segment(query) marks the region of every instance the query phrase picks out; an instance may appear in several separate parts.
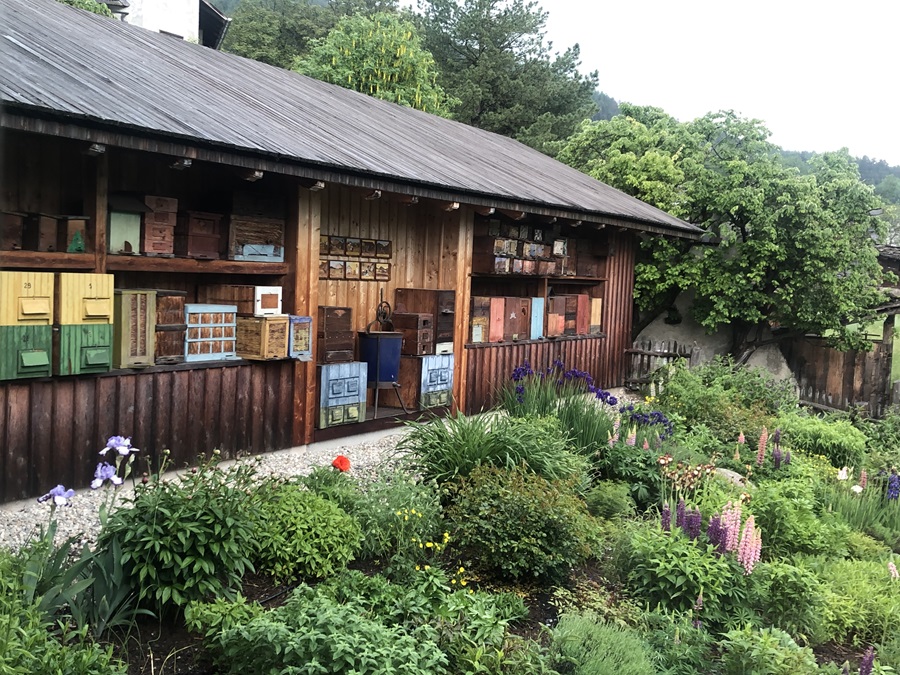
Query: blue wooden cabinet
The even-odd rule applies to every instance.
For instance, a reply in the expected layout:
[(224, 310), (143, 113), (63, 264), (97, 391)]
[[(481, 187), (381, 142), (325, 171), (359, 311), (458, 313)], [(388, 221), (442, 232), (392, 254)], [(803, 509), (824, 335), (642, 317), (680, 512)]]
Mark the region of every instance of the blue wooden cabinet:
[(363, 422), (365, 418), (367, 373), (367, 363), (361, 362), (319, 364), (319, 383), (320, 389), (319, 412), (319, 428), (326, 428), (343, 424)]

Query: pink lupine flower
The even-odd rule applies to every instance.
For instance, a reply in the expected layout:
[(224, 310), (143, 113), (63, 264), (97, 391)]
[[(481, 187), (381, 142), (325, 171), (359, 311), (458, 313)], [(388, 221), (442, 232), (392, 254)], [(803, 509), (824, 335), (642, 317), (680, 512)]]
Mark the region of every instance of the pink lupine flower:
[(752, 514), (748, 518), (744, 526), (738, 549), (737, 560), (745, 568), (745, 575), (751, 574), (756, 564), (760, 560), (761, 544), (761, 535), (755, 526), (755, 520)]
[(889, 571), (892, 579), (896, 579), (900, 578), (900, 573), (898, 573), (898, 569), (893, 561), (889, 561), (887, 565)]
[(721, 517), (721, 524), (724, 531), (725, 551), (730, 552), (736, 550), (738, 546), (741, 526), (741, 507), (740, 503), (735, 505), (729, 501), (723, 511)]
[(859, 483), (860, 487), (864, 490), (867, 486), (867, 470), (863, 469), (860, 474)]
[(650, 450), (650, 446), (648, 441), (645, 437), (643, 444), (643, 450)]
[(746, 443), (745, 437), (743, 432), (741, 431), (739, 434), (737, 441), (738, 444), (742, 445)]
[(756, 462), (757, 466), (762, 466), (765, 458), (766, 448), (767, 443), (768, 439), (768, 432), (766, 427), (764, 426), (759, 440), (757, 457)]
[(627, 437), (625, 442), (627, 446), (634, 446), (636, 443), (636, 429), (632, 428)]

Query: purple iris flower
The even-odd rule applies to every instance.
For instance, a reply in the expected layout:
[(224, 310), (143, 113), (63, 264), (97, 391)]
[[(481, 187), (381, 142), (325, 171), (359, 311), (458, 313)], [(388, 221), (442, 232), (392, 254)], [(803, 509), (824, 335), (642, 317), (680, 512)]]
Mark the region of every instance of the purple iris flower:
[(138, 449), (132, 446), (130, 437), (114, 436), (108, 439), (106, 447), (98, 454), (103, 454), (110, 450), (115, 450), (120, 456), (127, 456), (134, 452), (138, 452)]
[(107, 481), (111, 482), (114, 485), (119, 485), (123, 482), (122, 478), (117, 475), (116, 467), (108, 463), (104, 462), (98, 465), (94, 475), (94, 479), (90, 485), (91, 489), (96, 489), (102, 486)]
[(75, 491), (72, 489), (66, 490), (63, 485), (60, 484), (53, 488), (46, 494), (36, 499), (40, 503), (52, 500), (52, 506), (70, 506), (70, 501), (75, 495)]

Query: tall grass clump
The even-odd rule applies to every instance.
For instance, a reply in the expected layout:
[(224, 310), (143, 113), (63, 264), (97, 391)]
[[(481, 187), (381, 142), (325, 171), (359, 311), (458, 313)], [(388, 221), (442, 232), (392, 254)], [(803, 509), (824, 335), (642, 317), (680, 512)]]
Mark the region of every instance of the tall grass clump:
[(557, 670), (562, 673), (571, 673), (575, 675), (653, 675), (658, 672), (653, 663), (651, 650), (634, 629), (603, 623), (591, 614), (564, 614), (552, 634), (552, 652)]
[(575, 369), (566, 369), (562, 361), (558, 359), (545, 370), (535, 372), (527, 360), (513, 371), (509, 379), (498, 387), (496, 399), (500, 408), (507, 411), (511, 416), (546, 416), (556, 414), (560, 401), (577, 395), (587, 393), (593, 389), (593, 378), (586, 372)]
[(587, 460), (569, 451), (569, 438), (557, 418), (551, 417), (511, 417), (495, 414), (468, 417), (458, 414), (442, 420), (408, 423), (409, 432), (398, 446), (413, 468), (427, 481), (446, 482), (460, 476), (466, 476), (477, 467), (487, 465), (499, 468), (513, 469), (523, 465), (531, 471), (551, 480), (575, 478), (581, 480), (587, 473)]

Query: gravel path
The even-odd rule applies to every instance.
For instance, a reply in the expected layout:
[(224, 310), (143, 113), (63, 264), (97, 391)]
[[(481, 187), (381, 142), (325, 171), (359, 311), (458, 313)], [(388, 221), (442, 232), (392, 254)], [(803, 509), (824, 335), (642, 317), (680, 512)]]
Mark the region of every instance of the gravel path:
[[(263, 476), (273, 474), (287, 477), (308, 474), (314, 467), (322, 465), (329, 466), (336, 455), (344, 454), (351, 462), (350, 473), (358, 477), (372, 475), (377, 467), (391, 457), (402, 435), (396, 428), (357, 437), (317, 443), (305, 447), (279, 451), (258, 456), (260, 461), (258, 472)], [(77, 535), (82, 543), (90, 543), (99, 527), (99, 506), (110, 496), (106, 488), (95, 490), (84, 488), (77, 491), (69, 506), (55, 509), (58, 525), (57, 540)], [(18, 548), (36, 534), (39, 527), (46, 526), (51, 511), (47, 503), (39, 503), (34, 499), (0, 505), (0, 547)], [(132, 492), (130, 480), (119, 488), (115, 504), (121, 504)], [(223, 462), (224, 467), (230, 462)]]

